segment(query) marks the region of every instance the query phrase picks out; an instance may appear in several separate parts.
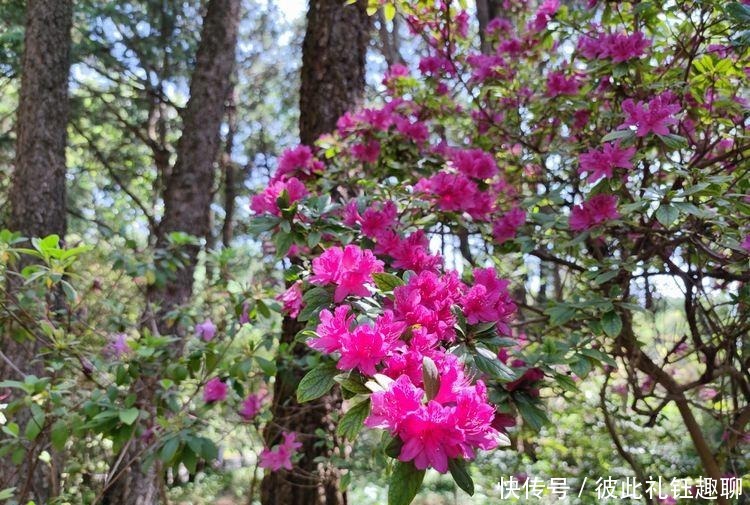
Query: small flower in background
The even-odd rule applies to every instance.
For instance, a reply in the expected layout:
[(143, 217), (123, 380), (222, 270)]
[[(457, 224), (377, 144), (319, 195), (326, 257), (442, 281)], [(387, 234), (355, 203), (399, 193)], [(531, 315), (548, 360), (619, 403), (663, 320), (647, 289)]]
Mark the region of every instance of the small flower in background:
[(592, 149), (584, 153), (579, 156), (579, 173), (588, 173), (588, 182), (593, 183), (603, 177), (612, 178), (615, 168), (622, 168), (628, 170), (633, 168), (632, 158), (635, 153), (635, 147), (621, 148), (619, 141), (614, 143), (607, 143), (602, 146), (602, 150)]
[(259, 466), (273, 471), (277, 471), (283, 468), (287, 470), (292, 470), (292, 458), (298, 449), (302, 447), (302, 443), (297, 441), (295, 432), (283, 432), (284, 441), (280, 444), (276, 445), (272, 449), (264, 448), (260, 455)]
[(228, 385), (217, 377), (215, 377), (208, 381), (205, 385), (203, 394), (203, 398), (206, 403), (211, 403), (225, 400), (228, 392)]
[(669, 126), (679, 123), (677, 119), (673, 116), (679, 112), (681, 108), (674, 94), (667, 91), (646, 102), (640, 101), (636, 102), (631, 99), (624, 100), (622, 104), (622, 109), (626, 114), (626, 119), (617, 129), (625, 129), (635, 126), (637, 137), (643, 137), (651, 133), (662, 135), (669, 135)]
[(195, 329), (197, 335), (205, 341), (208, 342), (212, 340), (215, 337), (217, 329), (215, 325), (209, 317), (205, 321), (197, 325)]
[(310, 279), (311, 283), (320, 285), (333, 284), (337, 285), (334, 296), (334, 302), (339, 303), (348, 295), (363, 296), (369, 296), (370, 292), (365, 285), (372, 282), (372, 273), (383, 272), (383, 262), (377, 259), (370, 250), (364, 250), (355, 245), (348, 245), (344, 248), (338, 247), (329, 248), (312, 262), (313, 274)]
[(115, 358), (119, 358), (131, 352), (131, 348), (127, 342), (127, 335), (124, 333), (117, 333), (119, 334), (112, 335), (110, 340), (104, 350), (106, 355)]
[(238, 412), (245, 422), (252, 421), (261, 409), (263, 400), (266, 393), (264, 389), (255, 393), (249, 395), (244, 399)]
[(284, 293), (277, 295), (275, 299), (283, 303), (283, 311), (291, 317), (296, 318), (303, 306), (301, 285), (302, 285), (301, 281), (297, 281), (288, 288)]
[(701, 400), (705, 401), (709, 401), (714, 399), (718, 395), (718, 391), (713, 388), (708, 387), (704, 387), (699, 390), (698, 395)]
[(741, 243), (741, 247), (750, 253), (750, 234), (748, 234)]

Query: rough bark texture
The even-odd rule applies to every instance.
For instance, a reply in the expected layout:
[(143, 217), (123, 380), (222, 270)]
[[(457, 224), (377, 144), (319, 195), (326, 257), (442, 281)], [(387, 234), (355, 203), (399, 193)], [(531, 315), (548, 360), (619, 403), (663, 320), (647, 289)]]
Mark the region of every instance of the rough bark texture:
[[(157, 247), (167, 247), (170, 232), (182, 232), (201, 238), (208, 237), (210, 224), (210, 208), (214, 178), (214, 171), (220, 143), (220, 128), (225, 109), (224, 105), (234, 65), (240, 12), (240, 0), (210, 0), (204, 18), (201, 39), (197, 54), (196, 65), (191, 81), (190, 97), (183, 116), (183, 132), (177, 148), (177, 160), (168, 180), (164, 197), (165, 213), (158, 230)], [(136, 439), (128, 447), (122, 460), (124, 467), (116, 472), (103, 498), (103, 503), (113, 505), (146, 505), (160, 501), (161, 475), (157, 464), (145, 470), (140, 466), (146, 447), (141, 439)], [(146, 320), (162, 334), (175, 334), (179, 336), (171, 352), (178, 355), (182, 349), (183, 328), (172, 326), (166, 317), (167, 313), (188, 302), (192, 293), (193, 277), (200, 246), (184, 246), (180, 252), (186, 254), (183, 265), (163, 287), (151, 289), (148, 294), (149, 306), (158, 306), (154, 313), (147, 315)], [(143, 408), (154, 409), (155, 385), (142, 381), (136, 387)]]
[(341, 0), (311, 0), (307, 16), (307, 29), (303, 44), (303, 55), (300, 96), (300, 139), (303, 144), (312, 145), (320, 135), (333, 130), (339, 117), (362, 99), (365, 82), (365, 59), (370, 36), (371, 21), (362, 2), (346, 6)]
[[(334, 130), (338, 118), (345, 112), (356, 106), (363, 97), (365, 82), (365, 61), (371, 26), (363, 3), (348, 5), (336, 0), (311, 0), (307, 18), (307, 29), (303, 45), (303, 64), (301, 74), (300, 119), (300, 138), (302, 143), (312, 145), (320, 135)], [(334, 450), (317, 438), (315, 431), (321, 429), (327, 432), (326, 441), (335, 440), (330, 413), (340, 406), (341, 398), (335, 392), (318, 400), (301, 405), (296, 402), (296, 387), (304, 373), (288, 356), (277, 361), (278, 371), (274, 387), (273, 422), (269, 423), (264, 436), (267, 445), (274, 445), (280, 441), (282, 431), (296, 431), (304, 445), (300, 450), (302, 457), (293, 471), (267, 472), (261, 484), (261, 502), (265, 505), (342, 505), (346, 503), (346, 495), (339, 490), (339, 472), (330, 465), (314, 462), (315, 458), (331, 456)], [(283, 322), (281, 342), (293, 343), (295, 335), (304, 325), (288, 317)], [(293, 352), (294, 358), (302, 357), (307, 350), (305, 346), (297, 344)]]
[[(66, 226), (65, 167), (66, 132), (68, 113), (68, 78), (70, 63), (70, 34), (72, 19), (72, 0), (30, 0), (27, 5), (25, 43), (22, 61), (21, 91), (17, 114), (17, 132), (15, 165), (10, 192), (10, 217), (9, 228), (27, 237), (40, 237), (55, 233), (64, 239)], [(44, 503), (58, 492), (59, 484), (55, 457), (50, 466), (39, 461), (38, 456), (42, 450), (50, 451), (48, 433), (44, 430), (29, 447), (25, 461), (17, 468), (6, 458), (0, 458), (0, 488), (15, 487), (20, 503), (31, 499), (38, 503)], [(35, 359), (40, 352), (41, 344), (38, 340), (21, 344), (3, 334), (1, 348), (8, 359), (13, 362), (18, 371), (0, 359), (0, 378), (21, 379), (19, 372), (41, 376), (45, 375), (43, 363)], [(29, 412), (25, 409), (18, 412), (14, 419), (23, 429), (29, 420)], [(14, 287), (12, 283), (8, 285), (9, 297), (13, 297)], [(57, 304), (53, 296), (48, 300), (54, 309)]]

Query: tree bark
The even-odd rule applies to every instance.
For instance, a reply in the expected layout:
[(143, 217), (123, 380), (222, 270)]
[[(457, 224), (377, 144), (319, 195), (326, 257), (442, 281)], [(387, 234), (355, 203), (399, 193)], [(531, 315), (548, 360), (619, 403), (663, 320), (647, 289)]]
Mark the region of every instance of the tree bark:
[[(168, 179), (164, 196), (165, 211), (157, 232), (156, 247), (167, 247), (169, 233), (181, 232), (205, 239), (210, 232), (210, 208), (215, 167), (220, 143), (220, 128), (225, 109), (224, 105), (234, 65), (240, 14), (240, 0), (210, 0), (207, 7), (190, 88), (190, 98), (183, 115), (183, 131), (177, 149), (177, 159)], [(184, 253), (183, 264), (164, 285), (151, 287), (147, 294), (149, 308), (145, 318), (146, 322), (162, 334), (173, 334), (178, 337), (170, 352), (178, 356), (182, 351), (185, 328), (178, 324), (173, 324), (166, 315), (188, 302), (192, 294), (193, 278), (200, 246), (195, 244), (182, 246), (176, 252)], [(122, 460), (125, 467), (117, 471), (101, 502), (112, 505), (147, 505), (159, 501), (162, 478), (158, 463), (145, 469), (140, 465), (147, 448), (142, 438), (136, 438), (128, 447)], [(146, 378), (136, 385), (142, 407), (155, 413), (155, 384)]]
[[(303, 63), (301, 73), (300, 116), (300, 141), (311, 146), (320, 135), (334, 130), (338, 119), (343, 113), (355, 107), (362, 99), (365, 83), (365, 62), (371, 27), (371, 21), (362, 2), (350, 5), (341, 0), (311, 0), (307, 18), (307, 28), (303, 46)], [(279, 442), (283, 431), (295, 431), (304, 445), (300, 450), (302, 456), (293, 471), (266, 472), (261, 485), (261, 502), (265, 505), (342, 505), (346, 503), (346, 494), (339, 489), (340, 476), (338, 470), (329, 464), (315, 462), (317, 457), (329, 458), (334, 451), (319, 439), (315, 432), (321, 429), (326, 432), (326, 440), (335, 440), (335, 428), (329, 414), (340, 406), (341, 396), (335, 392), (314, 401), (301, 405), (296, 402), (296, 388), (304, 372), (296, 363), (302, 360), (279, 356), (277, 363), (277, 373), (272, 407), (273, 421), (269, 423), (264, 434), (266, 444), (271, 446)], [(281, 341), (294, 346), (293, 354), (295, 358), (303, 357), (307, 350), (306, 346), (294, 343), (295, 336), (305, 325), (287, 316), (283, 321)]]
[[(66, 229), (65, 154), (67, 137), (66, 132), (68, 117), (68, 82), (73, 0), (30, 0), (27, 5), (20, 97), (17, 113), (17, 131), (15, 165), (10, 191), (10, 205), (9, 228), (29, 238), (56, 234), (64, 239)], [(55, 457), (49, 466), (37, 458), (42, 450), (50, 451), (48, 434), (45, 429), (30, 446), (22, 464), (16, 468), (7, 457), (0, 459), (0, 488), (15, 487), (19, 503), (33, 500), (37, 503), (45, 503), (58, 492), (58, 471)], [(3, 353), (14, 366), (0, 359), (0, 378), (22, 379), (18, 372), (45, 376), (44, 363), (36, 359), (43, 345), (38, 341), (18, 343), (8, 335), (1, 335)], [(23, 430), (31, 417), (27, 409), (21, 409), (13, 419)], [(49, 302), (53, 311), (60, 305), (53, 294)], [(8, 294), (11, 300), (14, 296), (14, 282), (8, 282)], [(22, 261), (21, 269), (27, 261)]]

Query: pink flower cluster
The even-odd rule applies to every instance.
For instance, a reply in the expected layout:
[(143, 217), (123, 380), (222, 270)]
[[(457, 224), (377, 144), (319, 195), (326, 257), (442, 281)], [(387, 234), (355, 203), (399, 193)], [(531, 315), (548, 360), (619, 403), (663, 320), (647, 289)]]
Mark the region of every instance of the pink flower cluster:
[(579, 173), (588, 173), (588, 181), (593, 183), (603, 177), (611, 178), (615, 168), (632, 169), (632, 158), (635, 153), (635, 147), (622, 148), (619, 141), (612, 143), (605, 143), (600, 150), (592, 149), (584, 153), (579, 156)]
[(293, 284), (283, 293), (276, 296), (276, 300), (282, 302), (283, 306), (283, 311), (291, 317), (296, 318), (304, 305), (302, 297), (301, 281), (298, 281)]
[(589, 229), (599, 225), (607, 221), (619, 218), (619, 214), (617, 210), (617, 199), (614, 195), (600, 194), (592, 197), (582, 204), (576, 206), (572, 209), (569, 221), (570, 228), (575, 231), (581, 231)]
[(415, 190), (430, 196), (441, 210), (449, 212), (466, 212), (473, 218), (479, 220), (487, 220), (494, 207), (494, 197), (490, 191), (480, 189), (477, 183), (462, 173), (453, 173), (441, 171), (428, 178), (421, 179), (415, 186)]
[(580, 86), (578, 80), (575, 76), (566, 76), (563, 72), (553, 71), (548, 75), (547, 82), (547, 96), (552, 98), (564, 95), (570, 96), (578, 93)]
[(369, 296), (370, 292), (365, 285), (372, 282), (372, 273), (383, 272), (383, 262), (376, 259), (371, 251), (362, 249), (355, 245), (348, 245), (344, 247), (331, 247), (318, 257), (313, 260), (312, 264), (313, 274), (310, 279), (310, 283), (322, 285), (332, 284), (336, 285), (334, 300), (337, 304), (350, 294), (358, 296)]
[(461, 299), (461, 306), (468, 323), (472, 324), (492, 322), (496, 322), (498, 331), (505, 334), (510, 334), (509, 322), (516, 310), (516, 305), (512, 300), (507, 289), (509, 281), (499, 278), (496, 271), (492, 268), (479, 269), (474, 269), (474, 285), (468, 289)]
[(512, 208), (493, 223), (493, 237), (498, 244), (501, 244), (508, 240), (515, 238), (518, 229), (525, 223), (526, 217), (526, 213), (522, 209), (516, 208)]
[[(487, 401), (486, 388), (480, 380), (472, 385), (457, 366), (451, 375), (442, 376), (439, 395), (423, 404), (425, 391), (413, 383), (409, 376), (403, 375), (390, 384), (388, 388), (371, 396), (372, 406), (371, 414), (365, 421), (366, 427), (387, 429), (393, 436), (401, 439), (403, 443), (398, 459), (402, 461), (412, 461), (417, 469), (433, 468), (442, 473), (447, 473), (450, 458), (474, 459), (476, 449), (490, 450), (499, 446), (499, 433), (492, 425), (496, 411)], [(444, 387), (443, 382), (447, 382), (449, 387)]]
[(493, 156), (482, 149), (457, 149), (452, 152), (451, 159), (454, 167), (461, 173), (467, 176), (479, 179), (488, 179), (493, 177), (500, 172)]
[(324, 165), (322, 162), (314, 158), (312, 150), (309, 146), (301, 144), (293, 148), (285, 150), (280, 156), (277, 169), (274, 175), (273, 182), (286, 179), (291, 174), (304, 178), (322, 172)]
[(260, 455), (258, 466), (274, 471), (277, 471), (283, 468), (287, 470), (293, 470), (292, 458), (298, 449), (302, 447), (302, 443), (297, 441), (295, 432), (283, 432), (283, 442), (273, 447), (272, 449), (264, 448)]
[(281, 212), (278, 206), (277, 200), (282, 193), (286, 191), (289, 197), (289, 202), (293, 203), (300, 200), (309, 193), (303, 183), (294, 177), (284, 180), (280, 180), (273, 182), (262, 192), (254, 196), (251, 201), (250, 208), (257, 214), (267, 213), (280, 216)]
[(630, 35), (623, 33), (611, 34), (595, 33), (582, 37), (579, 41), (578, 47), (584, 57), (591, 59), (611, 59), (613, 62), (618, 63), (642, 56), (651, 44), (650, 40), (646, 39), (642, 32), (637, 31)]
[(212, 403), (225, 400), (228, 392), (228, 385), (219, 378), (218, 377), (214, 377), (205, 384), (203, 394), (203, 398), (206, 403)]
[(622, 109), (626, 114), (625, 120), (617, 129), (624, 129), (632, 127), (636, 127), (636, 136), (643, 137), (651, 133), (662, 135), (667, 135), (670, 133), (668, 127), (679, 122), (673, 115), (680, 112), (681, 108), (675, 97), (671, 92), (667, 91), (653, 98), (646, 103), (642, 101), (635, 102), (633, 99), (625, 99), (622, 104)]

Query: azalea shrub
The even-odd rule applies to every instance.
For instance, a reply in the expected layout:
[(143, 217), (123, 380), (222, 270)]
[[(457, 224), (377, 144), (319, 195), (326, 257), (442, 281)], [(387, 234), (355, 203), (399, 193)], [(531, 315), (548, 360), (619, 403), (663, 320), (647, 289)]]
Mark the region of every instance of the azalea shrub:
[[(389, 500), (394, 505), (411, 501), (427, 468), (450, 474), (470, 494), (474, 488), (465, 465), (480, 452), (507, 445), (509, 429), (539, 429), (546, 421), (542, 391), (557, 394), (576, 391), (578, 382), (598, 367), (602, 376), (619, 378), (631, 394), (635, 413), (654, 420), (665, 405), (675, 401), (701, 464), (699, 473), (717, 479), (727, 470), (747, 471), (739, 459), (748, 416), (747, 319), (750, 197), (748, 171), (748, 5), (702, 2), (527, 2), (506, 0), (500, 17), (485, 26), (490, 52), (477, 52), (468, 12), (453, 2), (406, 2), (388, 6), (405, 20), (413, 37), (422, 37), (424, 53), (414, 69), (396, 63), (383, 77), (383, 102), (344, 114), (335, 133), (321, 137), (315, 146), (298, 146), (284, 153), (268, 186), (252, 199), (255, 229), (272, 237), (277, 256), (287, 264), (287, 290), (279, 296), (285, 315), (305, 324), (296, 341), (315, 351), (312, 368), (299, 384), (298, 401), (312, 401), (337, 386), (347, 399), (337, 430), (351, 440), (362, 427), (384, 430), (383, 451), (395, 460)], [(637, 337), (633, 320), (652, 313), (665, 283), (684, 298), (685, 333), (658, 347)], [(691, 410), (697, 403), (724, 427), (723, 441), (711, 449)], [(286, 433), (277, 453), (291, 454), (295, 439)], [(722, 400), (697, 395), (708, 386), (721, 390)], [(679, 370), (688, 361), (695, 374)]]

